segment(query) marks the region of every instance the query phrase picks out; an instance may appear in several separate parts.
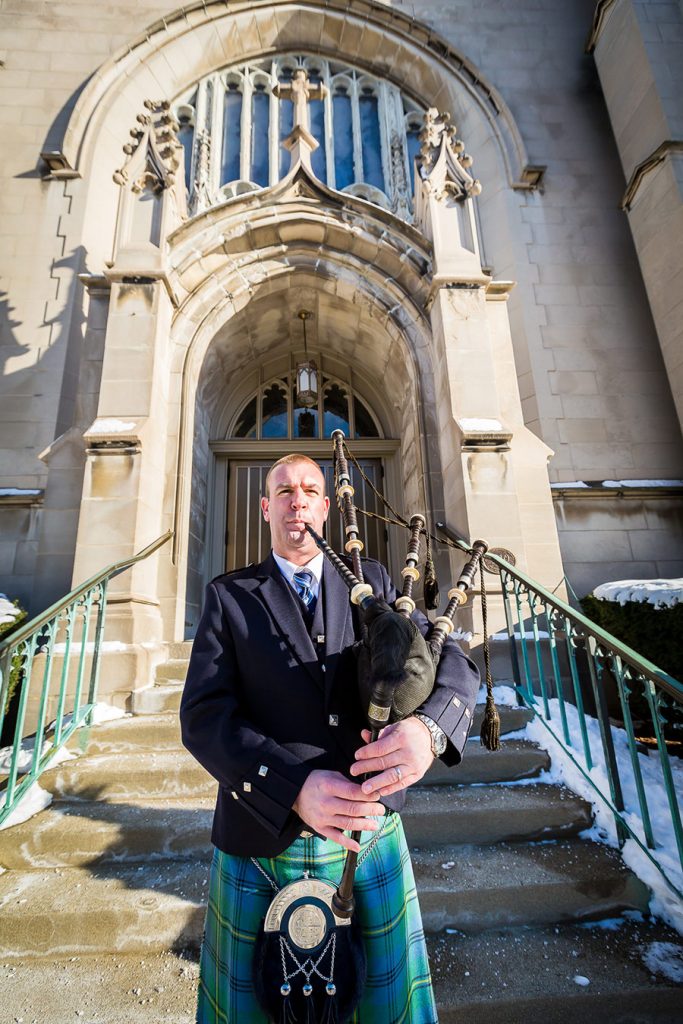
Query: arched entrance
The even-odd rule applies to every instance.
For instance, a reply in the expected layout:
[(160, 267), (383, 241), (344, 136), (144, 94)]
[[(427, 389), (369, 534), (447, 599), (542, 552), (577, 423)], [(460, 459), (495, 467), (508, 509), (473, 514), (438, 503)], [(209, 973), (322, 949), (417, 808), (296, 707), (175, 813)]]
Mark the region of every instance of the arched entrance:
[[(276, 288), (268, 285), (214, 336), (206, 352), (195, 389), (185, 615), (185, 635), (192, 635), (199, 615), (205, 582), (219, 573), (265, 558), (270, 546), (270, 534), (260, 515), (259, 502), (268, 465), (289, 451), (300, 451), (319, 461), (328, 477), (328, 493), (333, 494), (331, 432), (338, 427), (344, 431), (366, 477), (400, 509), (427, 509), (420, 445), (420, 389), (410, 343), (386, 317), (381, 294), (360, 296), (361, 274), (354, 301), (339, 296), (338, 268), (330, 257), (321, 276), (300, 268)], [(362, 526), (367, 555), (380, 559), (398, 574), (402, 562), (401, 537), (390, 536), (381, 520), (368, 519)], [(300, 309), (309, 311), (307, 354), (318, 365), (319, 401), (313, 409), (304, 409), (297, 400), (296, 367), (305, 357)], [(358, 505), (373, 513), (383, 511), (370, 486), (355, 469)], [(340, 518), (330, 516), (328, 539), (338, 550), (343, 548)]]

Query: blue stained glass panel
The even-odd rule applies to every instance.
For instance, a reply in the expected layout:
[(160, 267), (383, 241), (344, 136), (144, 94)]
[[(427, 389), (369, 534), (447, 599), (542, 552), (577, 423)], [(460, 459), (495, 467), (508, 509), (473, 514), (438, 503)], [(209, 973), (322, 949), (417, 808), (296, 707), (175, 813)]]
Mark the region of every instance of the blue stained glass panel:
[(252, 96), (252, 128), (251, 151), (251, 167), (250, 180), (259, 185), (264, 187), (268, 185), (269, 171), (268, 149), (269, 121), (269, 112), (270, 100), (264, 86), (258, 86)]
[(353, 131), (351, 105), (351, 99), (346, 93), (338, 92), (333, 96), (334, 152), (336, 188), (341, 190), (354, 182), (353, 147)]
[(280, 142), (279, 159), (279, 177), (281, 178), (285, 176), (289, 168), (290, 160), (290, 154), (282, 145), (282, 141), (291, 133), (293, 125), (293, 104), (291, 100), (283, 99), (279, 99), (279, 138)]
[(421, 146), (419, 138), (420, 127), (408, 128), (407, 135), (407, 143), (411, 190), (414, 195), (415, 175), (415, 168), (414, 161), (420, 150)]
[(312, 155), (312, 166), (314, 174), (323, 182), (327, 182), (327, 171), (325, 137), (325, 117), (324, 102), (320, 100), (312, 100), (309, 105), (311, 133), (319, 144), (318, 148)]
[(241, 178), (240, 167), (242, 96), (236, 88), (229, 87), (225, 94), (224, 107), (223, 142), (221, 173), (221, 185)]
[(383, 191), (385, 187), (382, 166), (378, 103), (377, 97), (365, 91), (359, 98), (359, 106), (361, 129), (364, 181)]
[(192, 154), (194, 135), (194, 126), (190, 123), (186, 122), (181, 127), (178, 133), (178, 137), (184, 149), (184, 160), (185, 182), (186, 188), (189, 192), (191, 188), (191, 176)]

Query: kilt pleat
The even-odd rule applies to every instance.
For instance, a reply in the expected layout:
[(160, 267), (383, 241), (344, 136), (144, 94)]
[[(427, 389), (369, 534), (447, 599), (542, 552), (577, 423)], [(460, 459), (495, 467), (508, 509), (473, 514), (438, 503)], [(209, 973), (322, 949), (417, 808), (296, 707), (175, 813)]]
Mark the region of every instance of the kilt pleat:
[[(426, 946), (410, 857), (399, 814), (392, 814), (379, 840), (357, 870), (354, 890), (356, 909), (367, 956), (367, 984), (351, 1024), (437, 1024)], [(201, 954), (196, 1024), (269, 1024), (253, 994), (252, 965), (256, 936), (275, 891), (248, 858), (232, 856), (215, 849), (212, 863), (204, 938)], [(347, 852), (336, 844), (314, 837), (297, 839), (286, 851), (274, 858), (261, 859), (259, 863), (280, 888), (301, 877), (304, 871), (338, 884)], [(374, 833), (366, 832), (362, 835), (361, 852), (366, 848)]]

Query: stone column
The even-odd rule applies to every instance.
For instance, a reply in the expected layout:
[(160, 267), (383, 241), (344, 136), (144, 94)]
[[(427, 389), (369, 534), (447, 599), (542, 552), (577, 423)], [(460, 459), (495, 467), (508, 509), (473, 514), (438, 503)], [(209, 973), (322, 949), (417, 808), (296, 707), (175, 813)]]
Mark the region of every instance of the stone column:
[[(76, 585), (110, 564), (132, 556), (163, 534), (163, 500), (167, 485), (165, 466), (168, 419), (168, 362), (173, 300), (165, 273), (164, 240), (185, 214), (184, 187), (175, 185), (180, 154), (167, 104), (146, 103), (148, 112), (137, 119), (141, 126), (131, 133), (137, 142), (124, 147), (130, 158), (115, 178), (121, 189), (112, 262), (106, 272), (111, 288), (97, 416), (85, 432), (86, 462), (74, 571)], [(163, 638), (157, 581), (160, 559), (170, 560), (170, 545), (111, 581), (105, 638), (112, 647), (105, 651), (99, 692), (122, 705), (131, 691), (151, 684), (153, 665), (164, 657)]]
[[(429, 305), (447, 523), (471, 539), (482, 538), (492, 546), (505, 547), (514, 553), (518, 565), (545, 586), (555, 589), (563, 573), (547, 468), (551, 450), (524, 426), (506, 304), (511, 282), (494, 282), (482, 272), (472, 203), (481, 186), (467, 171), (471, 163), (446, 116), (431, 110), (426, 114), (416, 180), (416, 213), (419, 226), (433, 244), (433, 276)], [(489, 633), (502, 629), (505, 623), (501, 597), (490, 602)], [(479, 601), (472, 625), (481, 637)], [(490, 575), (490, 591), (500, 594), (500, 582)]]

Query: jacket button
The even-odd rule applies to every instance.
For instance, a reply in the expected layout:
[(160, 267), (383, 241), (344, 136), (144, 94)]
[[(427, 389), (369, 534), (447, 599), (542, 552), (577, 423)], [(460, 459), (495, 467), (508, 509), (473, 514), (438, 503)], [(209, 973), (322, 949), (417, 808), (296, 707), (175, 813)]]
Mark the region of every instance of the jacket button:
[(335, 714), (330, 714), (329, 719), (329, 725), (333, 727), (338, 726), (339, 722), (339, 717)]
[(250, 782), (244, 782), (243, 785), (243, 790), (248, 793), (252, 791), (252, 787)]

